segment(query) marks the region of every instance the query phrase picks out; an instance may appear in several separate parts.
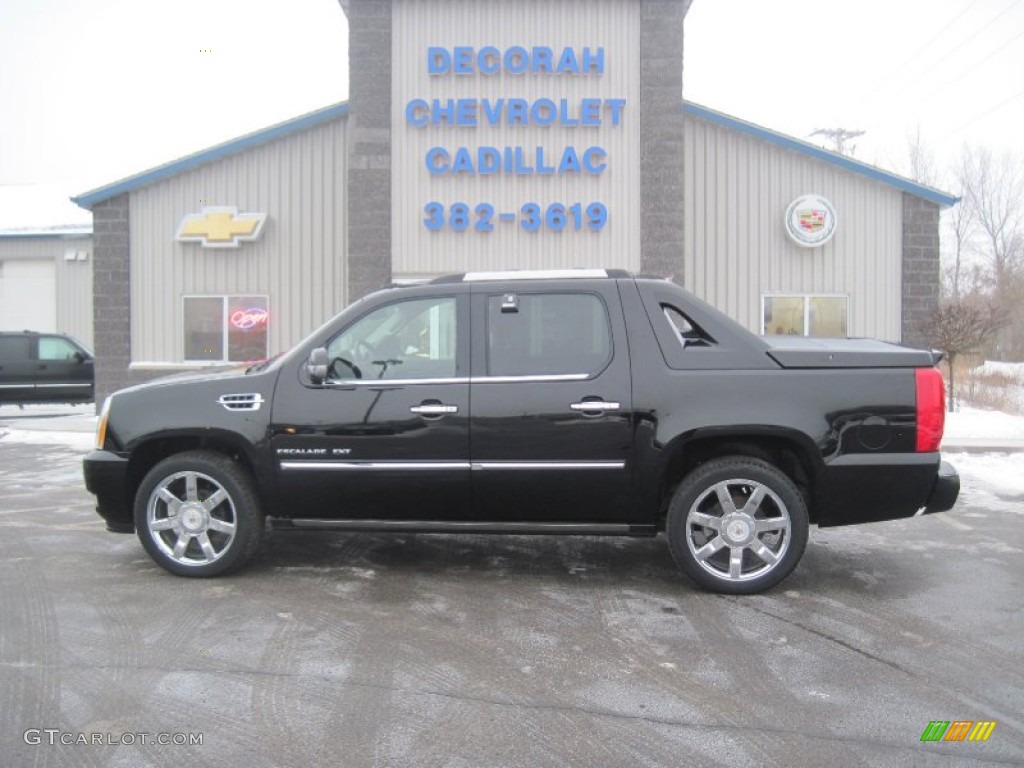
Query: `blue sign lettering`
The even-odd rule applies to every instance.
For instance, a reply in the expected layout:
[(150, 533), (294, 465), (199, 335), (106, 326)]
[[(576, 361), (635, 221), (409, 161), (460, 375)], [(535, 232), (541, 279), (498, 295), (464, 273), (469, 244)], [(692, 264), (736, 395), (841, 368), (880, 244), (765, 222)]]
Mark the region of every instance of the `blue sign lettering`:
[(490, 146), (477, 147), (474, 151), (465, 146), (454, 149), (454, 154), (443, 147), (431, 147), (426, 154), (426, 168), (431, 175), (449, 175), (453, 176), (488, 175), (499, 173), (514, 175), (586, 174), (599, 175), (607, 169), (607, 151), (601, 146), (592, 146), (585, 149), (581, 158), (576, 148), (572, 146), (564, 148), (557, 166), (553, 165), (547, 149), (542, 146), (533, 147), (531, 152), (521, 146), (507, 146), (501, 149)]
[(492, 126), (501, 124), (503, 120), (508, 126), (531, 125), (544, 127), (556, 124), (563, 127), (600, 126), (607, 120), (613, 125), (620, 125), (626, 104), (626, 99), (607, 99), (585, 98), (575, 102), (563, 98), (557, 101), (550, 98), (541, 98), (531, 101), (519, 98), (477, 99), (434, 99), (429, 102), (419, 98), (408, 101), (405, 111), (406, 123), (414, 127), (424, 127), (428, 125), (449, 125), (477, 127), (482, 120)]
[(523, 46), (511, 46), (503, 51), (496, 47), (488, 45), (478, 50), (468, 46), (456, 46), (450, 49), (443, 47), (429, 47), (427, 51), (427, 70), (430, 75), (454, 74), (459, 75), (480, 73), (485, 75), (530, 73), (539, 74), (603, 75), (605, 70), (605, 52), (603, 47), (596, 48), (584, 47), (579, 50), (567, 47), (558, 52), (547, 46), (535, 46), (528, 49)]
[[(413, 98), (405, 106), (405, 123), (411, 127), (449, 126), (465, 128), (534, 126), (544, 128), (592, 128), (621, 125), (627, 102), (624, 98)], [(430, 176), (466, 177), (499, 175), (528, 176), (599, 176), (608, 169), (608, 154), (605, 147), (594, 145), (583, 148), (571, 145), (555, 150), (545, 146), (460, 146), (450, 149), (443, 146), (430, 146), (423, 159)], [(427, 49), (427, 71), (430, 76), (455, 75), (552, 75), (599, 76), (605, 73), (606, 60), (604, 47), (554, 48), (547, 46), (510, 46), (503, 49), (490, 44), (477, 48), (470, 46), (432, 46)], [(606, 207), (600, 202), (527, 202), (519, 208), (496, 209), (490, 202), (434, 202), (425, 205), (423, 224), (429, 230), (492, 232), (498, 226), (518, 225), (524, 232), (601, 231), (610, 218)]]

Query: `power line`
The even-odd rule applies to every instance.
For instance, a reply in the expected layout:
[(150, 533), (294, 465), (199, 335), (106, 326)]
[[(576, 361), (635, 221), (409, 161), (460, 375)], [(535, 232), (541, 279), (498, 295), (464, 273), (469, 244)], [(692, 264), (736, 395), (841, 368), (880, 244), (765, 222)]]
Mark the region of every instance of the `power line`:
[(875, 88), (887, 81), (887, 76), (890, 72), (901, 70), (908, 64), (916, 58), (916, 56), (926, 49), (948, 29), (976, 5), (981, 1), (979, 0), (974, 0), (944, 26), (926, 42), (915, 50), (911, 55), (898, 66), (893, 68), (877, 81)]
[(977, 30), (975, 32), (952, 49), (943, 54), (940, 58), (947, 58), (952, 54), (959, 50), (965, 45), (971, 41), (1015, 7), (1017, 6), (1017, 0), (1011, 0), (1010, 4), (1001, 12), (987, 23)]
[(940, 136), (942, 138), (953, 135), (957, 133), (965, 128), (999, 110), (1003, 107), (1019, 98), (1024, 97), (1024, 90), (1003, 101), (991, 108), (979, 114), (952, 130)]
[[(998, 20), (1019, 5), (1018, 0), (1010, 0), (1010, 3), (995, 16), (986, 22), (965, 38), (933, 59), (919, 74), (900, 84), (901, 80), (898, 76), (887, 81), (890, 88), (898, 86), (904, 92), (911, 90), (912, 86), (922, 79), (941, 62), (948, 61), (951, 56), (976, 38)], [(977, 4), (978, 0), (953, 19), (954, 22)], [(886, 77), (896, 71), (897, 68), (891, 68), (883, 77), (880, 82), (886, 82)]]
[[(1018, 0), (1012, 0), (1007, 6), (967, 37), (942, 54), (928, 67), (917, 76), (906, 83), (902, 89), (908, 92), (914, 84), (922, 79), (935, 63), (948, 59), (951, 55), (964, 47), (1018, 5)], [(914, 98), (912, 104), (921, 105), (939, 93), (945, 90), (951, 83), (959, 80), (974, 71), (1018, 39), (1024, 35), (1022, 32), (1004, 43), (998, 48), (983, 59), (951, 79), (945, 79), (939, 87), (922, 97)], [(886, 122), (886, 118), (880, 118), (867, 127), (870, 132)], [(954, 22), (977, 4), (977, 0), (955, 17)], [(899, 82), (898, 78), (892, 82)], [(908, 105), (906, 100), (904, 106)]]
[(945, 80), (940, 87), (932, 91), (925, 96), (916, 100), (915, 103), (922, 104), (954, 83), (976, 70), (1014, 42), (1024, 36), (1024, 31), (1007, 41), (1002, 45), (972, 67), (962, 72), (954, 78)]

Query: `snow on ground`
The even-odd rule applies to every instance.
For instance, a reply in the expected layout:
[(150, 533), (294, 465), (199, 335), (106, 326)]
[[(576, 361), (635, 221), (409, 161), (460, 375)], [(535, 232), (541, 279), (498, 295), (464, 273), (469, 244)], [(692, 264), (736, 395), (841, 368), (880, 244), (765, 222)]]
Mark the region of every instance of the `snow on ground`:
[(93, 404), (71, 406), (56, 404), (40, 404), (21, 407), (8, 405), (0, 407), (0, 443), (11, 443), (41, 445), (58, 445), (67, 447), (77, 452), (86, 452), (92, 448), (97, 418)]
[(953, 438), (1015, 438), (1024, 439), (1024, 416), (1020, 416), (963, 405), (958, 412), (946, 414), (944, 435), (946, 439)]
[(986, 360), (983, 364), (970, 369), (969, 375), (957, 384), (957, 399), (962, 403), (974, 403), (996, 408), (1018, 414), (1024, 414), (1024, 363), (1012, 363)]
[(0, 444), (11, 443), (34, 445), (65, 446), (75, 452), (86, 453), (92, 449), (95, 439), (92, 432), (73, 432), (50, 430), (34, 430), (10, 429), (0, 423)]
[(1016, 363), (993, 361), (985, 361), (982, 365), (972, 368), (971, 373), (975, 375), (984, 376), (997, 375), (1006, 377), (1024, 385), (1024, 363)]
[(961, 490), (957, 507), (953, 510), (954, 514), (963, 514), (968, 517), (978, 514), (977, 507), (1000, 509), (1024, 515), (1024, 452), (975, 454), (961, 453), (944, 453), (943, 458), (955, 467), (961, 479)]

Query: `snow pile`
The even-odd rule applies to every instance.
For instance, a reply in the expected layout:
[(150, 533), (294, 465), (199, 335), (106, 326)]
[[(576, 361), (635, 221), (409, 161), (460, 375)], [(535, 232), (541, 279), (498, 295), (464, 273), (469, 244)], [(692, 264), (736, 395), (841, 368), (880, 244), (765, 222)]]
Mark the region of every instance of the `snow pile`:
[(946, 414), (944, 438), (979, 438), (1024, 439), (1024, 416), (1013, 415), (997, 411), (985, 410), (964, 405), (958, 412)]
[(1001, 376), (1015, 381), (1019, 384), (1024, 385), (1024, 363), (1014, 363), (994, 361), (985, 361), (982, 365), (971, 368), (971, 374), (978, 376)]
[(1019, 414), (1024, 413), (1024, 363), (1013, 363), (993, 361), (986, 361), (981, 365), (970, 369), (966, 377), (957, 384), (958, 400), (976, 405)]
[(997, 453), (982, 454), (950, 453), (942, 457), (953, 464), (961, 478), (961, 492), (956, 512), (972, 508), (976, 505), (1001, 508), (1024, 515), (1024, 453), (1001, 454)]

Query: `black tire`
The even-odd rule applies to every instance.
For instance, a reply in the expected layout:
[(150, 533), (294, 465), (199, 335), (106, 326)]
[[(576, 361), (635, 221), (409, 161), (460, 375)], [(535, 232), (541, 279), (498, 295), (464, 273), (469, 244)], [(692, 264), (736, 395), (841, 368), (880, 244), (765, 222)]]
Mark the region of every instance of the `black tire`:
[(676, 490), (670, 503), (666, 525), (666, 535), (673, 558), (682, 570), (699, 585), (711, 591), (727, 594), (750, 594), (765, 590), (779, 583), (793, 571), (803, 554), (808, 538), (808, 514), (803, 496), (789, 477), (768, 461), (744, 456), (730, 456), (712, 460), (698, 467), (685, 477)]
[(247, 470), (222, 454), (209, 451), (196, 450), (173, 455), (154, 466), (142, 481), (135, 496), (134, 515), (137, 534), (144, 548), (160, 566), (177, 575), (195, 577), (210, 577), (224, 574), (241, 566), (258, 549), (264, 526), (264, 516), (252, 479)]

